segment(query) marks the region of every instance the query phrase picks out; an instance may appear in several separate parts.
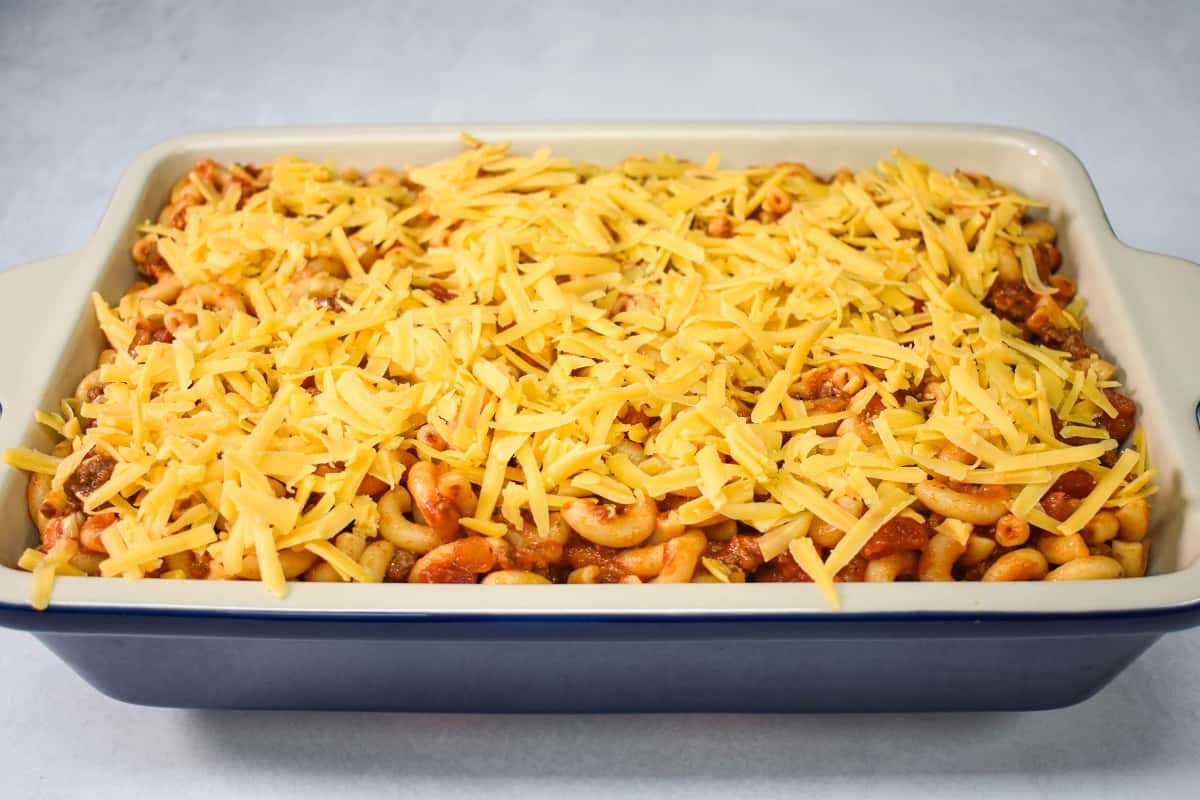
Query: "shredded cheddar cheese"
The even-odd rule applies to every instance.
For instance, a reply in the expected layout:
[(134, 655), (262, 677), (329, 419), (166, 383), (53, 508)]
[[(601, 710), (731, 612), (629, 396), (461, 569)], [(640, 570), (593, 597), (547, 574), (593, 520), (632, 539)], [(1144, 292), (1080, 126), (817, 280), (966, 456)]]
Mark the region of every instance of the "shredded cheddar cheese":
[[(924, 509), (912, 491), (924, 483), (999, 487), (1010, 512), (1054, 534), (1078, 532), (1101, 508), (1122, 506), (1153, 490), (1140, 431), (1120, 454), (1109, 421), (1119, 418), (1110, 366), (1080, 346), (1077, 321), (1041, 263), (1047, 241), (1023, 215), (1039, 204), (985, 178), (942, 173), (903, 152), (871, 169), (822, 182), (797, 163), (738, 169), (658, 157), (603, 167), (471, 141), (461, 156), (363, 179), (293, 157), (225, 175), (202, 163), (176, 190), (161, 220), (143, 226), (159, 281), (119, 299), (92, 297), (96, 318), (111, 350), (62, 412), (38, 417), (70, 445), (53, 456), (21, 449), (4, 456), (12, 466), (52, 478), (51, 491), (67, 493), (90, 459), (102, 457), (108, 469), (80, 498), (83, 514), (112, 513), (117, 521), (99, 537), (100, 575), (182, 574), (172, 557), (187, 557), (234, 578), (252, 555), (266, 588), (282, 597), (292, 564), (325, 563), (343, 580), (373, 580), (356, 553), (334, 543), (342, 533), (373, 540), (381, 526), (378, 492), (402, 485), (408, 464), (431, 460), (470, 486), (455, 529), (500, 541), (522, 527), (550, 537), (558, 514), (578, 497), (631, 508), (645, 496), (686, 527), (728, 520), (756, 540), (763, 561), (790, 557), (837, 603), (834, 580), (892, 518)], [(1064, 520), (1050, 519), (1040, 504), (1060, 476), (1079, 468), (1096, 477), (1095, 487)], [(70, 566), (61, 549), (21, 563), (35, 571), (41, 603), (48, 581)], [(807, 538), (817, 522), (845, 533), (831, 549)], [(705, 555), (702, 565), (716, 580), (730, 581), (731, 568)], [(944, 528), (965, 545), (972, 526), (954, 521)], [(1035, 306), (1063, 325), (1042, 328)]]

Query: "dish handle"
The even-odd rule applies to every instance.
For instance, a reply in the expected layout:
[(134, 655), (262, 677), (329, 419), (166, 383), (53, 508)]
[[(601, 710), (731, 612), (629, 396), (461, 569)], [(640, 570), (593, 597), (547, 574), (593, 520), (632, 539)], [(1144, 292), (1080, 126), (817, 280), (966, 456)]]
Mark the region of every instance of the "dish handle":
[[(70, 271), (79, 264), (79, 253), (75, 252), (0, 269), (0, 312), (6, 323), (29, 320), (34, 322), (45, 317), (45, 308), (54, 296), (53, 288), (62, 285)], [(41, 326), (34, 324), (31, 329), (36, 330)]]
[(69, 289), (73, 282), (73, 274), (81, 263), (79, 253), (70, 253), (0, 270), (0, 324), (11, 337), (4, 348), (0, 348), (0, 374), (4, 375), (5, 396), (0, 397), (0, 440), (7, 444), (12, 442), (31, 414), (34, 399), (29, 390), (40, 374), (36, 367), (58, 343), (53, 337), (50, 324), (65, 299), (75, 300)]
[(1197, 350), (1200, 346), (1200, 265), (1180, 258), (1127, 248), (1133, 268), (1123, 275), (1128, 306), (1137, 307), (1136, 318), (1154, 322), (1133, 332), (1142, 342), (1156, 382), (1163, 390), (1163, 398), (1170, 408), (1163, 409), (1173, 420), (1185, 415), (1195, 426), (1200, 426), (1200, 370), (1197, 366)]

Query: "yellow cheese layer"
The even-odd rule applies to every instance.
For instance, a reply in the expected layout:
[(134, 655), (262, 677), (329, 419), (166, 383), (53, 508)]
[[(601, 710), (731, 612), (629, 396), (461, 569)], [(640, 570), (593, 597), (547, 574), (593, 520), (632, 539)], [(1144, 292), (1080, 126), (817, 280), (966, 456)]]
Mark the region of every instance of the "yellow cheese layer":
[[(354, 497), (366, 475), (395, 486), (407, 456), (439, 461), (472, 481), (478, 502), (462, 523), (469, 530), (497, 536), (524, 513), (543, 534), (566, 497), (592, 495), (613, 503), (683, 494), (682, 520), (725, 513), (762, 532), (764, 555), (791, 553), (824, 589), (883, 523), (914, 501), (905, 487), (932, 477), (1008, 487), (1015, 513), (1029, 517), (1057, 475), (1081, 465), (1100, 475), (1100, 459), (1116, 446), (1100, 423), (1116, 412), (1102, 390), (1116, 385), (1100, 366), (1030, 342), (982, 302), (997, 277), (1001, 244), (1029, 256), (1019, 220), (1032, 202), (1003, 188), (940, 172), (908, 155), (826, 184), (791, 166), (737, 170), (661, 157), (606, 168), (472, 141), (462, 155), (408, 170), (406, 183), (350, 181), (329, 165), (283, 156), (265, 168), (266, 189), (247, 198), (197, 182), (208, 202), (187, 209), (185, 226), (146, 224), (167, 263), (189, 291), (208, 293), (170, 342), (138, 340), (140, 326), (179, 311), (148, 295), (93, 299), (95, 314), (112, 351), (100, 372), (106, 391), (39, 418), (72, 445), (66, 457), (10, 450), (6, 462), (64, 483), (88, 452), (106, 452), (116, 463), (111, 476), (86, 499), (85, 510), (117, 512), (105, 574), (143, 575), (173, 553), (210, 549), (230, 571), (255, 553), (263, 580), (277, 595), (286, 591), (277, 550), (303, 546), (350, 580), (366, 580), (366, 572), (330, 541), (361, 518)], [(1136, 440), (1059, 531), (1079, 530), (1090, 514), (1119, 497), (1129, 477), (1147, 484), (1143, 437)], [(803, 388), (815, 371), (849, 381), (842, 407), (830, 411)], [(819, 569), (805, 533), (814, 519), (848, 532)], [(335, 297), (314, 294), (314, 263), (337, 275)], [(1068, 446), (1054, 434), (1054, 415), (1087, 443)], [(974, 464), (938, 456), (950, 444), (972, 455)], [(185, 529), (177, 526), (181, 507), (197, 508)], [(433, 447), (417, 430), (434, 431), (446, 446)], [(790, 199), (783, 212), (773, 203), (780, 190)], [(1048, 291), (1024, 265), (1032, 289)], [(866, 507), (852, 515), (843, 497)]]

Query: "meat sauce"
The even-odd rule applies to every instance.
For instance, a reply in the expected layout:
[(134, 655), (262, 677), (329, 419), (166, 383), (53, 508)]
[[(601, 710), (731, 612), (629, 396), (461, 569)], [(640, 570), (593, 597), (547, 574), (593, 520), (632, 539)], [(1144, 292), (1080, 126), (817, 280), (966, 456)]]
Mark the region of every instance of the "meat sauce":
[(514, 569), (533, 572), (545, 575), (553, 568), (560, 564), (564, 556), (564, 545), (558, 542), (546, 540), (531, 540), (512, 549), (511, 554), (501, 558), (501, 565), (503, 569)]
[(116, 462), (106, 454), (93, 451), (85, 457), (76, 470), (64, 483), (64, 489), (68, 496), (82, 505), (88, 496), (111, 478)]
[(929, 524), (906, 517), (896, 517), (883, 525), (868, 541), (859, 552), (866, 559), (871, 560), (907, 550), (923, 550), (931, 537)]
[(812, 578), (799, 566), (790, 553), (784, 552), (765, 564), (751, 575), (751, 580), (755, 582), (812, 582)]
[[(785, 552), (763, 565), (749, 578), (755, 582), (813, 582), (811, 577), (798, 565), (790, 553)], [(834, 578), (834, 582), (862, 582), (868, 561), (860, 555), (856, 555)]]
[(1131, 434), (1136, 427), (1136, 404), (1129, 398), (1111, 389), (1104, 389), (1103, 391), (1106, 397), (1116, 410), (1118, 416), (1112, 417), (1102, 414), (1100, 420), (1108, 432), (1110, 437), (1121, 443)]
[(598, 567), (600, 571), (598, 579), (602, 583), (616, 583), (628, 573), (615, 563), (615, 557), (620, 552), (618, 549), (596, 544), (577, 536), (572, 536), (564, 548), (563, 556), (572, 569), (593, 566)]
[(764, 564), (763, 556), (756, 537), (742, 535), (738, 535), (726, 541), (711, 541), (707, 546), (705, 556), (716, 560), (729, 567), (736, 568), (747, 574), (752, 573)]

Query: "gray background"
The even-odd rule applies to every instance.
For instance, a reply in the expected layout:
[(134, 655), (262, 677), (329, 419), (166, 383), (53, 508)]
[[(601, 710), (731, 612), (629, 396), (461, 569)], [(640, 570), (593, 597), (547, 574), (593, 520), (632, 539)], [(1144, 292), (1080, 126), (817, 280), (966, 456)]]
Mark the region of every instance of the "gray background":
[[(769, 3), (571, 4), (486, 2), (477, 4), (221, 3), (93, 4), (0, 2), (0, 264), (6, 266), (79, 248), (90, 235), (124, 166), (136, 152), (170, 135), (207, 128), (258, 125), (590, 119), (718, 119), (923, 120), (997, 123), (1037, 129), (1071, 146), (1090, 169), (1117, 233), (1129, 244), (1200, 260), (1200, 165), (1196, 145), (1200, 119), (1200, 3), (848, 3), (808, 6)], [(297, 798), (374, 793), (451, 796), (484, 791), (496, 797), (549, 793), (579, 796), (981, 796), (1193, 796), (1200, 781), (1200, 631), (1167, 637), (1099, 696), (1073, 709), (1025, 714), (806, 717), (692, 716), (501, 717), (172, 711), (127, 707), (94, 693), (27, 635), (0, 630), (0, 795), (10, 797), (117, 796), (140, 785), (184, 798), (279, 794)]]

